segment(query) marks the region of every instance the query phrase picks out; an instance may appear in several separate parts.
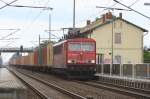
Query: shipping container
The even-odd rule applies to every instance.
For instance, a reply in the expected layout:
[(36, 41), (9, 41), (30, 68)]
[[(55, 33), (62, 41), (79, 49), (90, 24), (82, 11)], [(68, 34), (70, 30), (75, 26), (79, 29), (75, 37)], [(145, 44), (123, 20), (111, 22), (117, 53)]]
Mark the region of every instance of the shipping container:
[(34, 65), (38, 65), (38, 50), (36, 48), (34, 51)]
[(49, 66), (53, 65), (53, 46), (52, 42), (49, 42), (47, 45), (47, 66)]
[(24, 65), (30, 65), (29, 58), (28, 54), (27, 56), (24, 56)]
[(40, 65), (41, 67), (42, 63), (42, 48), (40, 46), (38, 49), (38, 65)]
[(46, 66), (47, 64), (47, 47), (43, 47), (41, 48), (42, 50), (42, 65)]
[(29, 63), (32, 67), (34, 64), (34, 53), (29, 53)]
[(21, 65), (21, 59), (19, 58), (22, 58), (18, 56), (16, 59), (16, 65)]
[(12, 59), (13, 60), (9, 63), (12, 64), (17, 64), (17, 59), (16, 58)]
[(24, 56), (22, 56), (18, 59), (20, 59), (20, 64), (22, 65), (26, 64), (24, 62)]

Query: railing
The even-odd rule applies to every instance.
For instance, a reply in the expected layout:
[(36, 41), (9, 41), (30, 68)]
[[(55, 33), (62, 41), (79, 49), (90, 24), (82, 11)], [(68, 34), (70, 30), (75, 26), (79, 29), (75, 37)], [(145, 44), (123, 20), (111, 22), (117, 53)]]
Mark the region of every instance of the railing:
[(127, 77), (132, 78), (147, 79), (150, 79), (150, 64), (113, 64), (111, 67), (111, 64), (98, 64), (97, 67), (97, 73), (104, 75), (117, 76)]

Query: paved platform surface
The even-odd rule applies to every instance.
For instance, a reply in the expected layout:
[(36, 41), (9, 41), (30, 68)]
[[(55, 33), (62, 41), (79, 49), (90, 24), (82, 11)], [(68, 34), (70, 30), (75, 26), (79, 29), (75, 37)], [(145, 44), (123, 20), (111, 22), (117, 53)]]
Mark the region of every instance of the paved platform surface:
[(25, 89), (26, 87), (13, 75), (11, 74), (13, 73), (9, 72), (6, 68), (0, 68), (0, 89)]
[(25, 85), (17, 78), (9, 71), (5, 68), (0, 68), (0, 99), (25, 99), (27, 98), (23, 96), (26, 96), (26, 91), (27, 89)]

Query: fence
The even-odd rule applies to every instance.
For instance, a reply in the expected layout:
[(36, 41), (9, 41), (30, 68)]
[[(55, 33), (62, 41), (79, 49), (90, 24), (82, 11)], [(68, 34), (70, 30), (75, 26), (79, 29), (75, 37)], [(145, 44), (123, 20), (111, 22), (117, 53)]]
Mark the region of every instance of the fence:
[(114, 65), (108, 64), (98, 64), (96, 69), (97, 73), (99, 73), (103, 75), (104, 73), (104, 75), (117, 76), (129, 77), (134, 78), (146, 79), (150, 79), (150, 64), (112, 64)]

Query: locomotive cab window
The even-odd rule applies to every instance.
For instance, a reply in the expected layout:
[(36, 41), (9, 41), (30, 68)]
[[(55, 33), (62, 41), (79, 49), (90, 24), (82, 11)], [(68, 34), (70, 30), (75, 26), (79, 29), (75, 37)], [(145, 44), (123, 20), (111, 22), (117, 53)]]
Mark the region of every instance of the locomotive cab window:
[(95, 43), (90, 43), (86, 42), (88, 43), (82, 43), (81, 45), (82, 51), (94, 51), (94, 47), (95, 49), (94, 44)]
[(70, 50), (68, 51), (80, 51), (81, 49), (80, 43), (69, 43), (68, 49)]
[(94, 43), (88, 42), (84, 42), (80, 43), (69, 43), (68, 49), (70, 50), (68, 51), (94, 51), (95, 47), (94, 48)]

